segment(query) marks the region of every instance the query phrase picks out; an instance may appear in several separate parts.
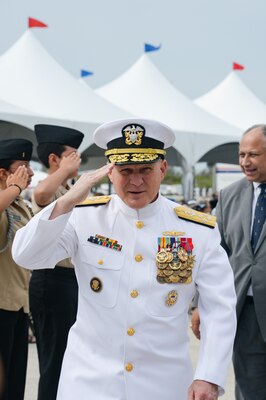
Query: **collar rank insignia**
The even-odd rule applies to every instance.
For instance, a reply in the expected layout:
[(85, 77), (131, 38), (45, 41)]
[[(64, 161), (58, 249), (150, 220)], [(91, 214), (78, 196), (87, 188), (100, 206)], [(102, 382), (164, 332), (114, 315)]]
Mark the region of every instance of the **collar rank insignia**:
[(74, 207), (80, 207), (95, 206), (104, 205), (108, 203), (111, 199), (111, 196), (90, 196), (82, 202), (75, 205), (77, 206)]
[(215, 228), (216, 222), (216, 217), (212, 215), (193, 210), (187, 207), (183, 206), (179, 206), (174, 208), (175, 213), (176, 213), (179, 218), (183, 219), (211, 228)]

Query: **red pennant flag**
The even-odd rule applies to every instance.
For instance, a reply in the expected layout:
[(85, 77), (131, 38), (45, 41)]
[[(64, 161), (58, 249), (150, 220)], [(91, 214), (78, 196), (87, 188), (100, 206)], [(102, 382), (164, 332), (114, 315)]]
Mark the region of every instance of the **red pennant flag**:
[(28, 19), (28, 27), (31, 28), (39, 27), (44, 28), (48, 27), (48, 25), (40, 21), (30, 17)]
[(239, 64), (234, 62), (233, 65), (233, 70), (244, 70), (245, 67)]

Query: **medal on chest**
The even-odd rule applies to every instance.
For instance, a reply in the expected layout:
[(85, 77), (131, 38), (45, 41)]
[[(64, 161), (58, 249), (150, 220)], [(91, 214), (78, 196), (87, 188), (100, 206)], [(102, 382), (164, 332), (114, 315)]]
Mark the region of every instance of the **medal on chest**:
[(157, 274), (157, 281), (160, 283), (177, 283), (188, 284), (192, 282), (192, 271), (195, 261), (195, 257), (192, 253), (193, 247), (192, 238), (180, 237), (182, 238), (168, 236), (166, 237), (158, 237), (158, 251), (156, 256)]

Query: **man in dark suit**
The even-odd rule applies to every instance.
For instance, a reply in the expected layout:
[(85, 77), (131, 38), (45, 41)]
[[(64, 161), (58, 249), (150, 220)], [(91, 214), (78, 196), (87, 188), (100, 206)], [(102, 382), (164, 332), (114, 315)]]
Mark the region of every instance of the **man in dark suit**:
[[(265, 313), (266, 295), (266, 227), (265, 221), (266, 205), (266, 193), (266, 186), (260, 185), (266, 182), (266, 125), (256, 125), (247, 130), (243, 135), (239, 148), (239, 163), (246, 177), (222, 190), (220, 194), (217, 209), (217, 219), (222, 239), (222, 245), (226, 249), (234, 273), (237, 298), (237, 306), (238, 326), (235, 340), (233, 361), (236, 379), (236, 398), (247, 400), (266, 400), (266, 317)], [(192, 329), (197, 335), (197, 321), (194, 315), (192, 321)], [(240, 388), (243, 398), (239, 393)]]

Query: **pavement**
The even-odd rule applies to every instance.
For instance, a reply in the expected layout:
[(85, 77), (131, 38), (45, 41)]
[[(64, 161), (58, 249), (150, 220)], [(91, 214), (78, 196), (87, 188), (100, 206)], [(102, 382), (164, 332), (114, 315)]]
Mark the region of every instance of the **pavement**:
[[(38, 368), (38, 360), (37, 355), (36, 344), (31, 343), (33, 344), (29, 344), (29, 354), (27, 376), (25, 396), (24, 400), (37, 400), (37, 392), (39, 371)], [(230, 365), (227, 381), (226, 390), (225, 394), (220, 398), (223, 400), (234, 400), (234, 375), (232, 365)], [(199, 342), (190, 331), (191, 346), (190, 344), (191, 357), (194, 367), (196, 363), (198, 350), (199, 346)]]

